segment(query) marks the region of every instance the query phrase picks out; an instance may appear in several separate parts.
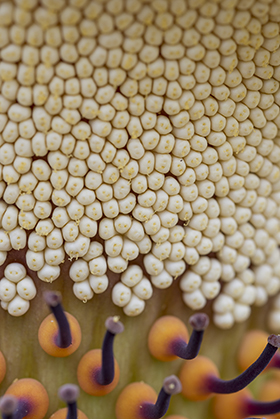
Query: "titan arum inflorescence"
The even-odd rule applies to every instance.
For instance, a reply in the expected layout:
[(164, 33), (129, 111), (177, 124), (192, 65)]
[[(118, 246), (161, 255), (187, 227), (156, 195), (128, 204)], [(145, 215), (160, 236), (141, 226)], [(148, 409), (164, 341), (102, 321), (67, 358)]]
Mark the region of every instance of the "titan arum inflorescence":
[[(273, 419), (280, 417), (279, 345), (280, 313), (280, 67), (280, 0), (0, 0), (0, 279), (0, 372), (1, 390), (0, 411), (4, 419), (114, 419), (161, 419), (169, 409), (170, 419), (237, 419), (266, 415)], [(267, 335), (266, 328), (277, 335)]]

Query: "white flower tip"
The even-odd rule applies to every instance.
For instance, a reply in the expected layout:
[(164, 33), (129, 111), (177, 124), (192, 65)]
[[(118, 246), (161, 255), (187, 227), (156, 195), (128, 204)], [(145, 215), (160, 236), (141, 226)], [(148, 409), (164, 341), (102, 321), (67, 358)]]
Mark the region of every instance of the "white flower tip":
[(203, 313), (196, 313), (189, 318), (189, 323), (194, 330), (198, 331), (202, 331), (206, 329), (208, 327), (209, 323), (209, 318), (207, 314)]
[(58, 292), (49, 291), (45, 291), (43, 295), (45, 302), (51, 307), (55, 307), (61, 303), (62, 299), (61, 294)]
[(280, 335), (277, 335), (273, 334), (269, 336), (268, 339), (267, 338), (269, 344), (277, 348), (279, 348), (280, 346)]
[(68, 403), (72, 403), (76, 402), (76, 401), (79, 396), (80, 391), (78, 386), (73, 384), (66, 384), (59, 388), (58, 394), (60, 398), (61, 399), (65, 402)]
[(170, 395), (174, 395), (180, 393), (182, 389), (182, 386), (180, 381), (175, 375), (171, 375), (171, 376), (165, 378), (163, 385), (163, 388), (166, 393)]
[(124, 325), (119, 321), (119, 317), (117, 316), (112, 316), (114, 317), (109, 317), (106, 319), (105, 326), (108, 331), (115, 335), (123, 332), (124, 330)]

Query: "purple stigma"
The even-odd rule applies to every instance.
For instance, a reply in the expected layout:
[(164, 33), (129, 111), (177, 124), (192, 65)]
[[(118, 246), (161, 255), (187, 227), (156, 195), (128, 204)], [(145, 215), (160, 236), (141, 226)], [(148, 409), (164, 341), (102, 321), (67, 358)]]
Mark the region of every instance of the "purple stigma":
[[(280, 336), (276, 335), (270, 335), (268, 338), (268, 342), (265, 348), (261, 354), (256, 361), (252, 364), (241, 374), (235, 378), (227, 381), (211, 375), (207, 377), (205, 385), (208, 391), (215, 393), (220, 393), (225, 394), (234, 393), (239, 391), (246, 387), (264, 370), (271, 360), (278, 348), (280, 344)], [(260, 415), (264, 412), (259, 412)], [(253, 411), (252, 414), (256, 414)], [(248, 412), (249, 414), (252, 412)]]
[(269, 336), (268, 336), (267, 340), (269, 344), (277, 348), (277, 350), (280, 346), (280, 335), (276, 335), (272, 334)]
[(172, 375), (164, 379), (163, 386), (164, 391), (168, 394), (170, 395), (174, 395), (180, 393), (182, 390), (182, 386), (180, 380), (174, 375)]
[(66, 384), (59, 388), (58, 396), (59, 394), (60, 399), (67, 403), (72, 403), (76, 401), (78, 399), (80, 391), (78, 386), (73, 384)]
[(61, 399), (66, 403), (67, 403), (68, 409), (67, 415), (66, 419), (77, 419), (78, 415), (77, 408), (77, 397), (78, 399), (80, 393), (79, 388), (77, 385), (71, 384), (66, 384), (59, 388), (58, 394)]
[(140, 413), (143, 419), (159, 419), (163, 417), (166, 413), (168, 409), (170, 402), (171, 396), (180, 393), (182, 388), (180, 380), (174, 375), (172, 375), (164, 379), (163, 385), (158, 396), (157, 400), (155, 404), (149, 403), (143, 403), (141, 409)]
[(45, 301), (49, 307), (55, 307), (60, 304), (61, 304), (62, 300), (61, 294), (58, 292), (50, 291), (46, 291), (43, 293), (43, 297)]
[(63, 348), (68, 348), (72, 343), (72, 337), (69, 323), (66, 316), (61, 303), (62, 298), (60, 293), (51, 291), (46, 291), (44, 294), (44, 298), (46, 302), (51, 310), (58, 324), (59, 331), (56, 337), (56, 343), (58, 347)]
[(110, 317), (106, 319), (105, 326), (107, 330), (103, 341), (102, 350), (102, 364), (96, 375), (96, 379), (99, 385), (108, 385), (114, 380), (115, 372), (113, 347), (115, 335), (123, 332), (124, 328), (123, 324), (118, 320), (120, 319), (116, 316)]
[(245, 401), (245, 407), (244, 405), (245, 414), (254, 415), (269, 415), (273, 414), (278, 413), (280, 412), (280, 399), (274, 400), (276, 401), (266, 402), (256, 401), (252, 399), (247, 398)]
[(187, 343), (181, 338), (174, 340), (171, 344), (171, 350), (173, 354), (183, 359), (194, 359), (198, 355), (201, 345), (205, 329), (206, 329), (209, 323), (209, 319), (207, 315), (203, 313), (196, 313), (190, 317), (189, 322), (193, 329), (193, 330), (188, 343)]
[(209, 323), (209, 317), (204, 313), (197, 313), (193, 315), (192, 315), (189, 320), (189, 323), (194, 330), (199, 331), (203, 331), (208, 327)]
[(108, 331), (115, 335), (118, 334), (122, 333), (124, 330), (124, 325), (119, 321), (119, 317), (117, 316), (113, 316), (115, 317), (108, 317), (105, 322), (105, 326)]

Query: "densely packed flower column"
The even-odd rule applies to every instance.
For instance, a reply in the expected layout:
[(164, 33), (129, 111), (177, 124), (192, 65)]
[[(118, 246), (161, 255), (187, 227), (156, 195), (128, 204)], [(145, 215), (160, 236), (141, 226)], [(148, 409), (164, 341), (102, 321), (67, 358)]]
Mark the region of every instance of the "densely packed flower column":
[[(102, 346), (105, 319), (113, 317), (113, 325), (121, 321), (126, 328), (113, 345), (115, 328), (107, 327), (95, 384), (105, 387), (118, 379), (118, 368), (113, 369), (116, 358), (120, 368), (120, 380), (105, 404), (99, 397), (92, 399), (82, 392), (79, 403), (89, 417), (105, 412), (105, 417), (113, 417), (115, 404), (121, 390), (132, 382), (147, 381), (160, 396), (145, 411), (147, 417), (159, 414), (179, 384), (165, 379), (180, 374), (182, 360), (169, 365), (151, 359), (148, 350), (166, 357), (195, 358), (201, 346), (202, 354), (214, 360), (223, 380), (238, 376), (237, 369), (224, 376), (224, 359), (235, 351), (243, 328), (257, 326), (278, 333), (280, 324), (280, 306), (278, 293), (280, 288), (280, 195), (279, 92), (280, 70), (280, 4), (277, 0), (4, 0), (0, 4), (0, 298), (2, 320), (0, 331), (0, 375), (7, 375), (1, 387), (21, 389), (25, 383), (36, 388), (37, 378), (46, 387), (51, 404), (49, 414), (58, 406), (57, 389), (65, 384), (77, 384), (76, 371), (83, 357)], [(195, 407), (174, 393), (170, 411), (196, 418), (207, 415), (205, 402)], [(12, 408), (31, 412), (35, 402), (24, 395), (24, 401), (8, 399), (1, 404), (4, 416)], [(60, 393), (70, 415), (76, 415), (77, 389), (70, 386)], [(165, 343), (161, 349), (152, 339), (151, 327), (166, 321), (166, 316), (173, 319), (168, 327), (170, 336), (160, 331), (156, 338)], [(211, 323), (202, 342), (205, 326), (195, 320), (204, 318), (190, 316), (198, 310), (208, 314)], [(54, 315), (49, 317), (42, 291), (61, 291), (65, 314), (58, 294), (48, 294), (47, 302)], [(262, 347), (251, 362), (258, 358), (264, 346), (249, 337), (250, 346)], [(225, 386), (225, 381), (214, 381), (207, 390)], [(189, 317), (193, 330), (189, 340), (185, 324)], [(268, 367), (276, 366), (278, 357), (274, 357)], [(216, 327), (231, 331), (218, 334)], [(12, 383), (15, 378), (33, 380)], [(256, 307), (263, 307), (261, 320)], [(227, 348), (226, 339), (230, 336), (231, 348)], [(174, 317), (184, 321), (180, 327)], [(41, 404), (47, 408), (47, 398)]]

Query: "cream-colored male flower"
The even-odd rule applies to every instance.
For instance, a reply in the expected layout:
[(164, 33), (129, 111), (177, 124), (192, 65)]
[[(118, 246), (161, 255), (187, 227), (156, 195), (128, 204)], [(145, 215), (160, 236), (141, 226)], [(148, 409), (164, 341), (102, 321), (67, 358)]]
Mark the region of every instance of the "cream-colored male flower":
[[(79, 300), (87, 301), (108, 288), (111, 273), (121, 274), (112, 291), (112, 301), (132, 317), (144, 311), (146, 300), (152, 297), (153, 288), (168, 288), (179, 276), (184, 303), (195, 310), (203, 308), (208, 300), (213, 300), (214, 322), (224, 329), (249, 318), (252, 305), (261, 306), (280, 289), (280, 268), (278, 244), (280, 239), (279, 210), (280, 161), (279, 134), (279, 93), (280, 63), (279, 6), (276, 2), (234, 1), (209, 2), (201, 1), (85, 1), (22, 0), (2, 3), (0, 13), (1, 78), (0, 115), (1, 146), (0, 151), (1, 177), (1, 220), (0, 241), (1, 263), (5, 263), (9, 251), (24, 249), (23, 261), (43, 281), (52, 282), (59, 277), (61, 264), (70, 258), (74, 293)], [(14, 315), (21, 315), (30, 307), (16, 292), (0, 296), (2, 307)], [(270, 316), (271, 328), (279, 327), (278, 311)]]
[[(30, 319), (41, 320), (41, 293), (43, 289), (60, 289), (70, 306), (80, 311), (79, 320), (86, 323), (87, 334), (91, 336), (91, 321), (95, 325), (96, 317), (117, 313), (140, 319), (126, 319), (125, 324), (132, 333), (131, 340), (141, 352), (137, 331), (142, 325), (145, 336), (157, 312), (184, 315), (192, 310), (207, 310), (216, 327), (227, 329), (250, 318), (254, 306), (265, 306), (270, 297), (276, 296), (267, 319), (270, 330), (278, 332), (280, 325), (280, 216), (280, 32), (280, 0), (0, 0), (0, 272), (0, 306), (15, 318), (27, 314), (21, 319), (12, 319), (3, 311), (4, 332), (12, 338), (2, 344), (4, 354), (21, 344), (10, 334), (14, 324), (27, 325)], [(128, 364), (123, 385), (132, 380), (136, 357), (127, 352)], [(33, 358), (25, 362), (24, 377), (32, 371)], [(151, 367), (148, 355), (141, 357), (148, 373)], [(69, 381), (71, 373), (60, 376)], [(108, 406), (106, 416), (113, 415)], [(162, 383), (162, 375), (155, 384)]]

